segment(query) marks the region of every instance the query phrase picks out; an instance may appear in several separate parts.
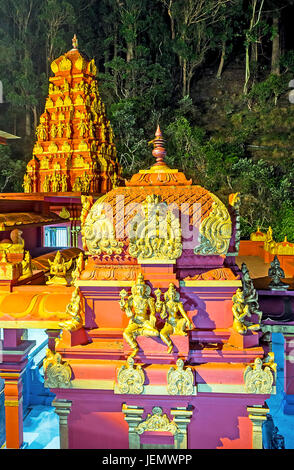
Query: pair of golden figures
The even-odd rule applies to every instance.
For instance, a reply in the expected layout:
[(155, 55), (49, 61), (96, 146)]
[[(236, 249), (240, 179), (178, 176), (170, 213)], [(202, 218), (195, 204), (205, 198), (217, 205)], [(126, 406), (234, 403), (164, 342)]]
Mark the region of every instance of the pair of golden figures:
[[(138, 335), (147, 336), (159, 336), (168, 348), (168, 353), (171, 353), (173, 349), (173, 344), (170, 338), (172, 334), (186, 336), (186, 330), (192, 329), (193, 325), (184, 309), (182, 302), (179, 301), (179, 293), (177, 292), (174, 284), (170, 283), (168, 290), (164, 293), (164, 301), (161, 300), (162, 293), (160, 289), (155, 290), (156, 300), (151, 296), (151, 288), (145, 283), (143, 275), (139, 274), (136, 283), (132, 288), (132, 293), (129, 297), (127, 293), (124, 289), (120, 292), (120, 306), (130, 320), (128, 325), (124, 331), (123, 337), (133, 350), (130, 356), (133, 357), (138, 353), (139, 347), (136, 338)], [(161, 319), (165, 320), (165, 326), (159, 331), (156, 327), (156, 313), (160, 314)]]

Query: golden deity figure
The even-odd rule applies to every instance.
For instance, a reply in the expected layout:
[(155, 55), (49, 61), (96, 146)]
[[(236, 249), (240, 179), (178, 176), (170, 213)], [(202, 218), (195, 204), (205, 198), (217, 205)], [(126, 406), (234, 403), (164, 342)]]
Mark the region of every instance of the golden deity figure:
[(24, 181), (22, 186), (24, 187), (24, 191), (25, 193), (29, 193), (32, 192), (32, 180), (30, 176), (31, 175), (25, 174), (24, 177)]
[(68, 123), (70, 122), (66, 123), (65, 128), (65, 132), (66, 138), (70, 139), (72, 134), (72, 131), (70, 123)]
[(80, 177), (76, 177), (72, 190), (74, 192), (78, 192), (82, 191), (82, 182)]
[(95, 131), (95, 127), (92, 121), (90, 121), (89, 128), (89, 136), (90, 138), (94, 138), (95, 137), (94, 133)]
[(166, 321), (164, 326), (160, 332), (160, 336), (163, 341), (168, 347), (167, 353), (171, 353), (173, 350), (173, 344), (170, 338), (171, 334), (186, 336), (187, 334), (186, 330), (190, 330), (194, 327), (184, 308), (182, 302), (180, 302), (180, 296), (176, 289), (174, 284), (170, 282), (168, 290), (164, 293), (164, 302), (160, 300), (162, 290), (158, 289), (154, 292), (157, 298), (155, 305), (157, 313), (160, 313), (160, 317)]
[(27, 249), (25, 252), (24, 258), (21, 264), (22, 264), (22, 274), (19, 280), (25, 279), (32, 276), (33, 275), (32, 266), (32, 262), (30, 253)]
[(86, 172), (83, 174), (82, 183), (82, 191), (86, 193), (88, 193), (90, 190), (91, 178)]
[(36, 133), (36, 134), (39, 140), (45, 141), (47, 138), (47, 128), (42, 122), (37, 126)]
[(76, 260), (76, 265), (75, 269), (72, 272), (72, 285), (75, 285), (76, 280), (78, 279), (80, 275), (84, 268), (84, 256), (83, 252), (81, 252)]
[(66, 274), (67, 272), (70, 268), (72, 264), (72, 259), (66, 262), (60, 251), (58, 251), (53, 261), (48, 260), (50, 267), (50, 276), (51, 276), (46, 283), (48, 285), (67, 285)]
[(66, 192), (67, 190), (67, 177), (64, 173), (61, 178), (61, 190), (62, 192)]
[(57, 127), (57, 136), (60, 138), (62, 138), (63, 134), (64, 125), (62, 121), (59, 121)]
[(59, 190), (61, 179), (60, 175), (55, 173), (56, 174), (52, 175), (52, 192), (58, 192)]
[(155, 300), (150, 296), (151, 288), (145, 283), (143, 275), (140, 273), (135, 284), (131, 289), (132, 293), (129, 297), (124, 289), (120, 293), (121, 299), (119, 303), (121, 308), (130, 320), (128, 325), (124, 331), (123, 336), (126, 341), (131, 347), (133, 350), (129, 357), (135, 357), (139, 350), (138, 344), (135, 338), (139, 335), (146, 336), (159, 336), (159, 332), (155, 326), (156, 321), (155, 310)]
[(256, 331), (260, 329), (260, 324), (251, 324), (246, 321), (246, 317), (250, 317), (251, 315), (249, 307), (245, 302), (243, 291), (241, 289), (237, 289), (236, 293), (232, 296), (233, 305), (232, 310), (234, 319), (233, 322), (233, 329), (238, 333), (242, 335), (246, 334), (248, 330)]
[(86, 121), (85, 120), (85, 115), (83, 114), (81, 119), (77, 127), (80, 132), (79, 131), (79, 136), (81, 137), (85, 137), (84, 136), (89, 127)]
[(70, 319), (60, 323), (59, 324), (60, 327), (69, 331), (75, 331), (79, 329), (83, 326), (83, 319), (81, 314), (83, 311), (83, 300), (81, 296), (80, 291), (77, 286), (72, 295), (70, 302), (66, 308), (66, 313), (71, 317)]
[(42, 189), (43, 192), (49, 192), (50, 190), (50, 176), (48, 175), (46, 175), (43, 182)]
[(57, 128), (55, 124), (54, 123), (51, 125), (50, 132), (50, 137), (53, 139), (55, 139), (57, 135)]

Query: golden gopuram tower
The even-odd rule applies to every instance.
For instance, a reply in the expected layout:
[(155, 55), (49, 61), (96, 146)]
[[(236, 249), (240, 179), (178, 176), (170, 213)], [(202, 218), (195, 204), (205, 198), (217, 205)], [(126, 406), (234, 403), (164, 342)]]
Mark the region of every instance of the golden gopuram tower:
[(79, 52), (76, 35), (72, 40), (73, 48), (53, 61), (50, 67), (55, 75), (49, 78), (49, 89), (44, 112), (40, 117), (40, 122), (36, 130), (37, 140), (33, 149), (33, 157), (28, 163), (23, 185), (24, 192), (61, 193), (105, 193), (117, 186), (120, 179), (121, 168), (117, 160), (117, 154), (115, 145), (113, 141), (113, 132), (109, 121), (106, 116), (105, 107), (100, 98), (96, 77), (97, 71), (94, 60), (89, 60)]

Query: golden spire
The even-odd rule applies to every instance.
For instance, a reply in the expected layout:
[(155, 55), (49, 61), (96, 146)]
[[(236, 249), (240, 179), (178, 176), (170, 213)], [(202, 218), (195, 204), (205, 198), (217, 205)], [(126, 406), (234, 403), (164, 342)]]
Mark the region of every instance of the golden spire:
[(74, 49), (78, 49), (78, 42), (76, 34), (74, 34), (72, 41), (73, 50)]

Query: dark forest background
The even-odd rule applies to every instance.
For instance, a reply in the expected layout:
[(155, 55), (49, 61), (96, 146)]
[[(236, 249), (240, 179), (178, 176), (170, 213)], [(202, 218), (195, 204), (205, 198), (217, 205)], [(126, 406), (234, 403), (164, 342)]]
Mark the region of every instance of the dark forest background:
[(70, 49), (72, 36), (77, 33), (80, 51), (96, 61), (100, 94), (104, 102), (115, 133), (119, 159), (124, 169), (125, 177), (152, 163), (153, 158), (148, 143), (153, 137), (158, 122), (167, 141), (167, 163), (182, 170), (194, 181), (215, 193), (227, 204), (228, 193), (240, 191), (242, 196), (241, 217), (242, 236), (246, 238), (258, 225), (265, 230), (272, 225), (275, 240), (280, 241), (287, 235), (289, 241), (294, 241), (294, 132), (294, 102), (289, 99), (289, 82), (294, 79), (294, 0), (58, 0), (0, 0), (0, 79), (3, 84), (5, 104), (0, 106), (0, 129), (20, 136), (21, 140), (0, 148), (0, 192), (22, 191), (22, 181), (26, 163), (30, 160), (39, 116), (43, 112), (48, 89), (48, 78), (51, 74), (50, 63), (60, 55)]

